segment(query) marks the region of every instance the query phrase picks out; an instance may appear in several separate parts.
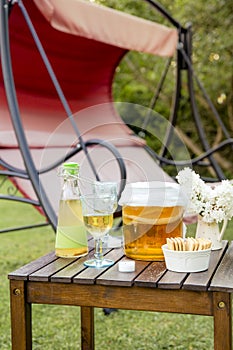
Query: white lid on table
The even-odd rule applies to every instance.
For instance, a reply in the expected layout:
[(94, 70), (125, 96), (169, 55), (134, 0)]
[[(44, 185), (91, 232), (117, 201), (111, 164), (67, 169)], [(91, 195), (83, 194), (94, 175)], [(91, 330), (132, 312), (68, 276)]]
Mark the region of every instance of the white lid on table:
[(118, 266), (119, 273), (120, 272), (134, 272), (135, 270), (135, 261), (133, 260), (121, 260), (123, 261), (119, 261)]

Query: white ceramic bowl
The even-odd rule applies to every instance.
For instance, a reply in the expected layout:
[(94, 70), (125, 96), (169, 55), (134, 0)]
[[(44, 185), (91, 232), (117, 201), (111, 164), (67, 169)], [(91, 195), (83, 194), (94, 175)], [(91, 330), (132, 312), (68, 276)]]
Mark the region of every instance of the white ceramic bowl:
[(207, 270), (209, 266), (209, 262), (210, 258), (211, 248), (205, 250), (191, 251), (177, 251), (169, 249), (168, 250), (167, 244), (166, 244), (162, 246), (163, 254), (164, 252), (165, 261), (167, 269), (176, 272), (198, 272), (202, 271)]

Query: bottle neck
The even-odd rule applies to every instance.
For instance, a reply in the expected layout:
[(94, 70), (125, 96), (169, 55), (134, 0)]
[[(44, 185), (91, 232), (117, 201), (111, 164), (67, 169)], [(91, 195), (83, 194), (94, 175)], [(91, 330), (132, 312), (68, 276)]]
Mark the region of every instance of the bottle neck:
[(63, 182), (63, 186), (62, 190), (61, 199), (65, 200), (74, 199), (79, 199), (80, 197), (80, 191), (79, 187), (78, 178), (76, 177), (64, 177)]
[(64, 185), (65, 183), (69, 185), (78, 186), (78, 177), (64, 177), (63, 179)]

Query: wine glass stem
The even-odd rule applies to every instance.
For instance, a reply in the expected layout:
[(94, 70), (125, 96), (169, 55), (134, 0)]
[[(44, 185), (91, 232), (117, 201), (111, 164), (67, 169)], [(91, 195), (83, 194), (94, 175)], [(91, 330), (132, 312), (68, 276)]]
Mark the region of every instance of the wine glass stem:
[(101, 238), (96, 238), (95, 241), (95, 257), (98, 265), (101, 265), (103, 258), (103, 247)]

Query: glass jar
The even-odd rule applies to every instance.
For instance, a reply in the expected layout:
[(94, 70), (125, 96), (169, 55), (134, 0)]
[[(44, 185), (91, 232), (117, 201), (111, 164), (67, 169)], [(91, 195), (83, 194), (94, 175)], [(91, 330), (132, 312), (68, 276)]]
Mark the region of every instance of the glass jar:
[(161, 246), (166, 243), (166, 239), (170, 237), (183, 237), (183, 217), (185, 201), (179, 185), (175, 183), (154, 181), (152, 182), (142, 182), (127, 184), (121, 196), (119, 203), (122, 207), (123, 225), (124, 250), (127, 257), (138, 260), (155, 261), (164, 261), (164, 257)]

